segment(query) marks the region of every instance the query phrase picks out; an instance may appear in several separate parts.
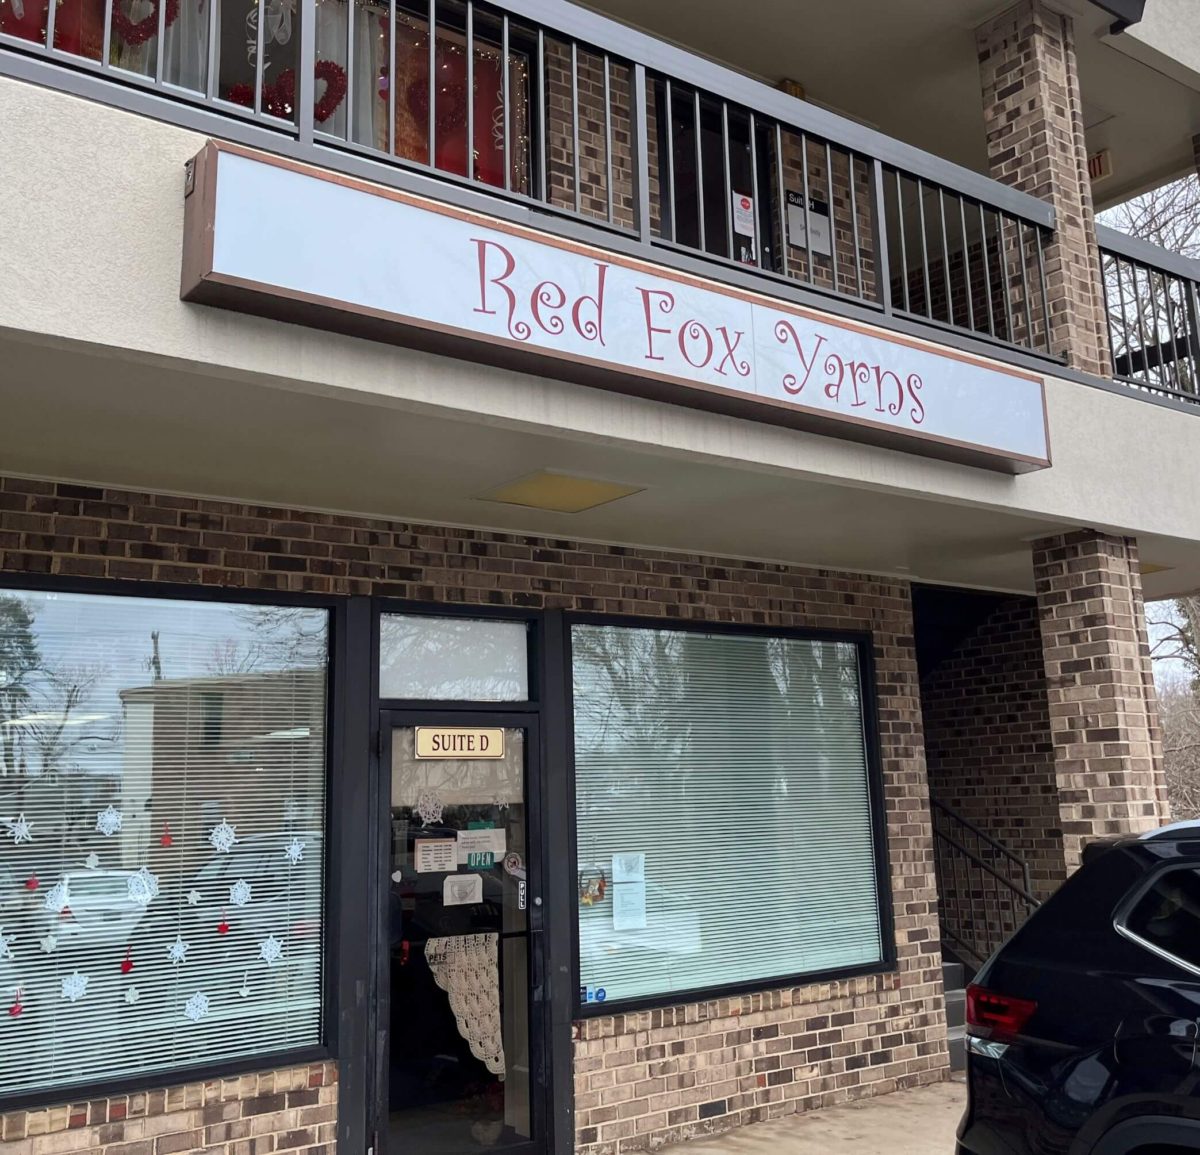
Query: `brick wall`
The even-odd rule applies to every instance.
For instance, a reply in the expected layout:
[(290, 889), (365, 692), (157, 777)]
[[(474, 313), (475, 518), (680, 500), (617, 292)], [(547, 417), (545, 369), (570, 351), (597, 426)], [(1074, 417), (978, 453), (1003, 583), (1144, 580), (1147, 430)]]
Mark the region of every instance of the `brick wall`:
[[(1044, 250), (1052, 348), (1076, 368), (1106, 377), (1110, 371), (1107, 321), (1102, 298), (1090, 181), (1087, 171), (1084, 125), (1071, 19), (1049, 9), (1039, 0), (1023, 0), (977, 31), (977, 43), (991, 176), (1055, 205), (1058, 227)], [(1004, 263), (1014, 289), (1019, 282), (1019, 266), (1029, 260), (1010, 234)], [(1025, 340), (1024, 304), (1014, 300), (1014, 338)]]
[(577, 1081), (579, 1149), (585, 1155), (624, 1151), (784, 1113), (942, 1078), (947, 1065), (929, 815), (909, 586), (903, 582), (776, 565), (194, 499), (9, 478), (0, 480), (0, 568), (11, 572), (146, 580), (252, 589), (383, 595), (430, 601), (639, 614), (764, 625), (873, 631), (898, 968), (886, 975), (587, 1021), (579, 1026)]
[(1141, 585), (1137, 545), (1135, 539), (1084, 530), (1035, 541), (1032, 548), (1047, 681), (1050, 717), (1062, 809), (1065, 859), (1069, 870), (1079, 865), (1082, 845), (1092, 837), (1150, 829), (1166, 820), (1168, 813), (1156, 700)]
[[(872, 169), (861, 156), (852, 162), (850, 155), (838, 149), (826, 150), (824, 143), (792, 131), (783, 131), (782, 136), (783, 181), (785, 190), (803, 195), (805, 187), (805, 163), (806, 159), (809, 197), (829, 203), (833, 248), (837, 260), (836, 277), (833, 256), (813, 252), (811, 271), (808, 266), (808, 247), (793, 244), (790, 233), (781, 234), (780, 205), (775, 205), (774, 222), (776, 233), (774, 250), (779, 251), (783, 234), (787, 237), (786, 272), (791, 276), (818, 286), (870, 300), (876, 300)], [(775, 271), (784, 272), (783, 264), (777, 264)], [(856, 267), (856, 238), (859, 263)]]
[[(921, 692), (930, 794), (1029, 862), (1036, 897), (1048, 896), (1065, 877), (1055, 766), (1036, 599), (1015, 597), (994, 611), (934, 670), (922, 671)], [(943, 906), (954, 896), (942, 893)]]
[(53, 1155), (88, 1152), (94, 1155), (161, 1155), (202, 1151), (207, 1155), (257, 1155), (261, 1152), (330, 1155), (335, 1149), (337, 1098), (336, 1068), (331, 1062), (225, 1079), (191, 1083), (107, 1098), (72, 1102), (62, 1106), (0, 1114), (0, 1155)]
[[(1050, 895), (1066, 876), (1057, 780), (1036, 599), (1014, 597), (988, 609), (947, 656), (930, 669), (922, 667), (921, 691), (930, 794), (1028, 864), (1031, 893), (1040, 900)], [(982, 960), (1024, 921), (1027, 905), (943, 840), (935, 840), (943, 943), (968, 945)], [(948, 816), (935, 811), (935, 825), (1014, 884), (1025, 886), (1023, 869)]]

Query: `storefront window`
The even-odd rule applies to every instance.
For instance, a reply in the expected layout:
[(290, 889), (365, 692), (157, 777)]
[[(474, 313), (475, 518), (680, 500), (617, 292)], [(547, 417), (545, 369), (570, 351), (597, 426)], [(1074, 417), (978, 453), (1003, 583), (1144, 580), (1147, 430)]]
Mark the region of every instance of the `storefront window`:
[(492, 702), (528, 700), (528, 627), (525, 622), (385, 613), (380, 620), (380, 696), (385, 699)]
[(858, 649), (846, 642), (578, 624), (571, 632), (574, 698), (581, 998), (586, 1002), (620, 1002), (867, 966), (883, 959)]
[(325, 789), (327, 616), (324, 610), (0, 589), (0, 1097), (315, 1045), (321, 1039), (322, 878)]

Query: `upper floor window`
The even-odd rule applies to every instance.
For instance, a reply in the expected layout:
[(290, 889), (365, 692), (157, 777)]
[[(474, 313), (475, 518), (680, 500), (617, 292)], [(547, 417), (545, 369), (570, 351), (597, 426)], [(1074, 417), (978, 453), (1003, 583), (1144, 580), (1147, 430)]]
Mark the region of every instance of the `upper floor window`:
[(325, 610), (38, 591), (0, 591), (0, 1097), (315, 1045), (321, 1040), (327, 628)]

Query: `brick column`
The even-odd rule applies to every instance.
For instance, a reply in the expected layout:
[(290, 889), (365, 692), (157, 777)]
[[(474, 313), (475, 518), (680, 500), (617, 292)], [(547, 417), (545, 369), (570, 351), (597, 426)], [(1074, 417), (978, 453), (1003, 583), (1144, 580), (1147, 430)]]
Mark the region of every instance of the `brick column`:
[[(1057, 228), (1045, 251), (1045, 266), (1052, 349), (1074, 368), (1107, 377), (1111, 375), (1107, 321), (1104, 310), (1073, 33), (1072, 20), (1047, 8), (1040, 0), (1024, 0), (976, 31), (990, 169), (993, 178), (1052, 203), (1057, 212)], [(1023, 260), (1020, 253), (1006, 254), (1006, 262)]]
[(1150, 829), (1166, 820), (1167, 809), (1157, 711), (1135, 539), (1082, 530), (1037, 541), (1033, 545), (1033, 558), (1066, 865), (1070, 870), (1079, 865), (1082, 844), (1095, 836)]

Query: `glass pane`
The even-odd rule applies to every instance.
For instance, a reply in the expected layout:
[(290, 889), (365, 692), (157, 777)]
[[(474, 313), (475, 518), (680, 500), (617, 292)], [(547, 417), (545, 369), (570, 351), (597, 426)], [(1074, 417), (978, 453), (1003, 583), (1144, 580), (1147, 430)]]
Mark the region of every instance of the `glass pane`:
[(417, 757), (416, 731), (408, 727), (394, 732), (391, 781), (390, 900), (391, 1035), (388, 1102), (396, 1149), (423, 1154), (505, 1147), (528, 1141), (532, 1133), (530, 1097), (528, 899), (526, 877), (527, 820), (524, 793), (524, 730), (503, 730), (503, 757), (455, 759)]
[(387, 699), (490, 701), (522, 701), (528, 699), (527, 626), (525, 622), (387, 614), (381, 617), (380, 660), (380, 696)]
[(1180, 869), (1162, 874), (1138, 903), (1128, 920), (1128, 928), (1142, 939), (1191, 967), (1200, 968), (1200, 870)]
[[(218, 94), (221, 98), (248, 108), (254, 108), (259, 31), (259, 4), (254, 0), (205, 0), (218, 5)], [(294, 123), (296, 119), (295, 98), (299, 40), (299, 18), (292, 0), (263, 0), (263, 78), (261, 109), (264, 114)]]
[[(857, 650), (852, 645), (822, 641), (579, 625), (572, 630), (579, 871), (581, 984), (584, 1001), (618, 1000), (859, 966), (881, 960), (881, 940)], [(754, 951), (746, 951), (747, 911), (753, 911)]]
[(327, 619), (324, 610), (32, 592), (0, 593), (0, 1019), (0, 1095), (314, 1045), (320, 1038)]

